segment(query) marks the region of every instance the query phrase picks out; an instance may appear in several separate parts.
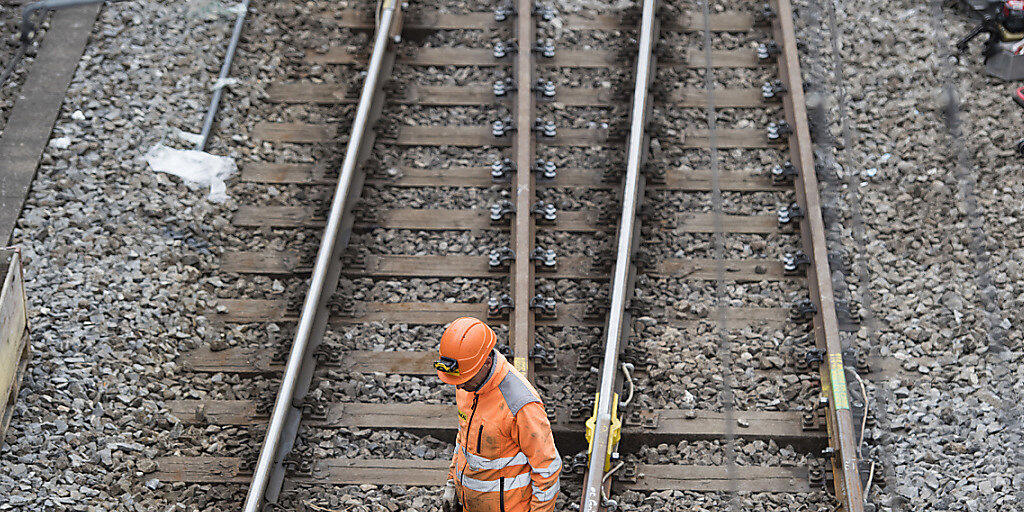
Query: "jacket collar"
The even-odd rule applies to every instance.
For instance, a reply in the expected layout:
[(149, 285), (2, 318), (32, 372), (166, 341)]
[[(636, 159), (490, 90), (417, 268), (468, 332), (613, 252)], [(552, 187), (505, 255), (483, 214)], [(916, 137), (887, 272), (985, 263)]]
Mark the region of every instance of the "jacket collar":
[(497, 387), (508, 371), (507, 367), (508, 365), (507, 359), (495, 349), (492, 351), (493, 361), (491, 369), (487, 379), (474, 394), (484, 394)]

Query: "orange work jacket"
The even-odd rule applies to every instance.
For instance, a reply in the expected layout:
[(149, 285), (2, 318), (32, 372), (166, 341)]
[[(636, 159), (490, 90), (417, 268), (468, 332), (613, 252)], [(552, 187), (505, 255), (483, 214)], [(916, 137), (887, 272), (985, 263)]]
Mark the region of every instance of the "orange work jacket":
[(549, 421), (538, 393), (525, 377), (510, 364), (502, 354), (494, 350), (494, 360), (489, 377), (476, 392), (456, 390), (459, 420), (459, 432), (448, 478), (455, 483), (458, 497), (467, 512), (553, 512), (559, 488), (561, 459), (554, 444)]

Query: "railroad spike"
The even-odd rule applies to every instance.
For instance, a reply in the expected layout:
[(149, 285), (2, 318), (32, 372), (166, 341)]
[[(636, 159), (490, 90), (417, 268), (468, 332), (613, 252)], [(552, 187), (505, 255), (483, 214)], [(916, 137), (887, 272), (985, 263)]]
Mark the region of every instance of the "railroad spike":
[(490, 252), (488, 260), (489, 270), (494, 271), (501, 271), (506, 272), (509, 270), (511, 263), (515, 260), (515, 256), (514, 252), (510, 247), (504, 246)]
[(804, 214), (801, 208), (795, 203), (791, 203), (790, 205), (779, 209), (778, 214), (778, 222), (780, 227), (790, 226), (796, 223), (792, 222), (803, 218)]
[(757, 53), (759, 59), (763, 61), (774, 60), (781, 52), (779, 45), (774, 41), (769, 41), (758, 46)]
[(775, 80), (773, 81), (765, 82), (762, 87), (762, 97), (766, 100), (773, 100), (777, 101), (781, 100), (781, 95), (788, 92), (788, 89), (784, 86), (780, 80)]
[(811, 300), (806, 298), (798, 301), (794, 304), (790, 312), (791, 319), (798, 322), (809, 322), (818, 311), (816, 307)]
[(798, 275), (802, 273), (805, 267), (811, 263), (810, 258), (801, 250), (799, 250), (794, 253), (787, 253), (782, 256), (782, 260), (784, 272), (785, 275)]
[(770, 171), (772, 182), (775, 185), (791, 184), (794, 178), (799, 175), (795, 167), (789, 160), (773, 167)]
[(516, 128), (510, 116), (505, 118), (496, 120), (492, 124), (492, 135), (497, 138), (503, 137)]
[(774, 20), (777, 15), (776, 11), (771, 6), (769, 3), (765, 3), (759, 10), (755, 11), (753, 19), (753, 24), (756, 26), (765, 26), (771, 24), (772, 20)]
[(538, 158), (534, 163), (532, 170), (534, 172), (541, 178), (548, 180), (554, 180), (557, 176), (557, 167), (554, 161), (549, 160), (545, 160)]
[(557, 209), (553, 203), (547, 203), (539, 200), (530, 211), (536, 216), (536, 223), (546, 225), (554, 224), (557, 220)]
[(493, 85), (493, 92), (496, 97), (505, 97), (509, 92), (517, 90), (516, 89), (514, 81), (511, 77), (507, 77), (496, 79)]
[(547, 59), (551, 59), (555, 57), (555, 48), (553, 42), (553, 40), (549, 38), (550, 39), (538, 39), (533, 48), (534, 51), (538, 53), (542, 56)]
[(781, 120), (779, 121), (770, 123), (766, 130), (766, 135), (769, 140), (774, 141), (786, 140), (792, 133), (792, 129), (787, 121)]
[(515, 212), (512, 202), (505, 199), (491, 205), (490, 210), (490, 219), (493, 224), (500, 224), (508, 221), (508, 217)]
[(557, 270), (557, 258), (555, 250), (551, 249), (544, 250), (544, 248), (537, 246), (531, 254), (531, 260), (533, 260), (537, 271), (546, 272), (552, 272)]
[(488, 313), (487, 315), (489, 319), (495, 319), (508, 318), (510, 311), (514, 306), (511, 296), (505, 293), (495, 296), (491, 296), (488, 300)]
[(492, 53), (495, 59), (500, 59), (504, 58), (510, 54), (513, 54), (517, 52), (516, 43), (511, 41), (507, 42), (501, 41), (494, 42)]
[(557, 304), (554, 298), (550, 297), (546, 297), (539, 293), (530, 299), (530, 308), (534, 311), (536, 316), (541, 318), (552, 319), (556, 317), (557, 311)]
[(494, 18), (496, 22), (503, 22), (507, 20), (512, 14), (513, 16), (515, 10), (513, 5), (509, 1), (501, 5), (495, 9), (494, 14)]
[(491, 177), (493, 182), (500, 182), (507, 181), (511, 178), (511, 174), (515, 171), (515, 166), (511, 158), (505, 157), (505, 158), (494, 161), (491, 166)]

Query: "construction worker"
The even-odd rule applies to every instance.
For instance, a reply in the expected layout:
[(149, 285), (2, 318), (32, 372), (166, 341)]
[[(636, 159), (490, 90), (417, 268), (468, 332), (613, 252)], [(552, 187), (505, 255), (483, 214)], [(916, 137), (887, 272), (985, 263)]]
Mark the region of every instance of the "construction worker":
[(559, 488), (561, 458), (555, 446), (545, 409), (535, 387), (495, 349), (496, 335), (486, 324), (476, 318), (462, 317), (450, 324), (443, 333), (435, 366), (442, 381), (455, 386), (459, 420), (459, 432), (443, 495), (442, 509), (446, 512), (553, 512)]

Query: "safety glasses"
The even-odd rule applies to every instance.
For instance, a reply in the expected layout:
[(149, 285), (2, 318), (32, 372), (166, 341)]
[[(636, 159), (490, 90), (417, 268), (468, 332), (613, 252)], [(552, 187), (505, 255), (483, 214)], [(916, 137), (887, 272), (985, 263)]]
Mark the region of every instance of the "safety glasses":
[(459, 376), (460, 372), (458, 368), (458, 361), (455, 359), (447, 357), (440, 357), (439, 360), (434, 362), (434, 367), (439, 371), (452, 376)]

